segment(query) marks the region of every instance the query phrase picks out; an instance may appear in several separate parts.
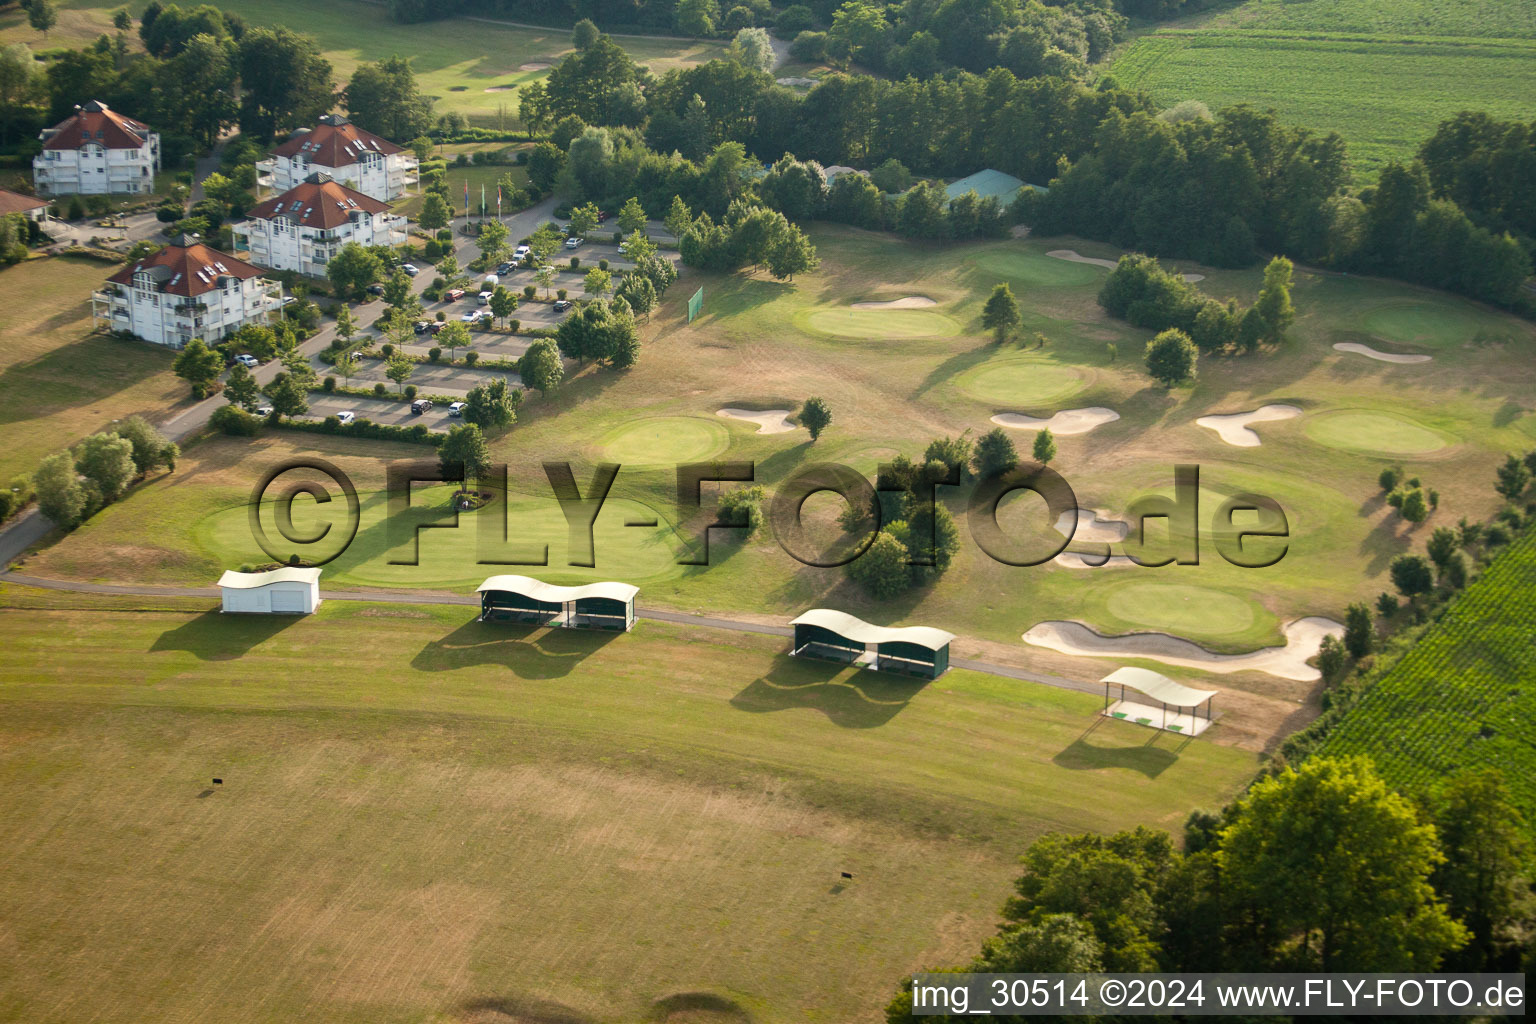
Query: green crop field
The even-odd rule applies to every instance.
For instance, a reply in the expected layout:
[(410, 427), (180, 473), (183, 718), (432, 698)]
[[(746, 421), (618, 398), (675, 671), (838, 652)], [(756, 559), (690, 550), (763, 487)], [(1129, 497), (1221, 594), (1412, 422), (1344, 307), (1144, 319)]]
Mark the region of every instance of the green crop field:
[(1527, 530), (1450, 608), (1344, 716), (1320, 748), (1321, 754), (1368, 755), (1389, 783), (1420, 789), (1464, 767), (1493, 767), (1503, 772), (1527, 820), (1536, 820), (1536, 654), (1532, 626), (1536, 619), (1536, 530)]
[[(544, 77), (546, 66), (571, 51), (570, 30), (514, 27), (467, 19), (451, 19), (407, 26), (392, 21), (380, 5), (357, 0), (326, 0), (322, 4), (298, 0), (221, 0), (213, 6), (241, 15), (250, 25), (283, 25), (314, 36), (343, 86), (358, 64), (394, 55), (411, 57), (423, 93), (436, 98), (435, 112), (459, 111), (480, 127), (512, 128), (517, 125), (517, 87)], [(67, 0), (61, 5), (60, 24), (47, 41), (27, 25), (25, 12), (13, 7), (0, 12), (0, 42), (24, 42), (36, 49), (54, 45), (83, 45), (103, 34), (112, 34), (111, 14), (122, 5), (91, 0)], [(722, 44), (706, 41), (628, 36), (616, 39), (638, 61), (659, 75), (669, 68), (706, 61), (723, 52)], [(136, 17), (146, 4), (137, 1), (128, 5)]]
[[(1240, 102), (1275, 110), (1284, 121), (1324, 132), (1336, 131), (1346, 139), (1355, 173), (1369, 179), (1385, 161), (1409, 159), (1440, 122), (1462, 110), (1483, 110), (1502, 118), (1525, 119), (1536, 106), (1536, 76), (1528, 71), (1536, 62), (1536, 40), (1515, 38), (1440, 38), (1346, 33), (1312, 27), (1253, 28), (1241, 27), (1162, 28), (1134, 40), (1115, 58), (1109, 71), (1124, 86), (1146, 90), (1162, 105), (1198, 99), (1214, 110)], [(1309, 3), (1259, 5), (1311, 10), (1331, 5)]]
[[(1256, 766), (1255, 754), (1096, 718), (1098, 697), (958, 670), (929, 685), (786, 657), (783, 640), (643, 621), (627, 636), (477, 624), (474, 607), (328, 603), (308, 619), (222, 616), (205, 601), (122, 601), (6, 587), (0, 588), (0, 923), (0, 1007), (27, 1022), (176, 1020), (442, 1022), (486, 1019), (719, 1021), (741, 1017), (658, 1013), (684, 994), (704, 994), (761, 1022), (872, 1022), (907, 970), (961, 959), (991, 931), (1019, 849), (1045, 830), (1176, 828), (1190, 807), (1219, 805), (1242, 787)], [(499, 1004), (508, 1016), (474, 1016)]]

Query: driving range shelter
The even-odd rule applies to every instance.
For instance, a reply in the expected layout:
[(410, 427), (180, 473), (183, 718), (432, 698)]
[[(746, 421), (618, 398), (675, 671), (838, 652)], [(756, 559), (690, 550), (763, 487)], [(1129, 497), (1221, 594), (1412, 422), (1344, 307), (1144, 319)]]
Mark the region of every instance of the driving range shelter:
[[(1102, 679), (1105, 686), (1105, 705), (1101, 713), (1105, 716), (1163, 730), (1190, 735), (1198, 735), (1211, 725), (1211, 702), (1217, 691), (1198, 690), (1185, 686), (1154, 671), (1123, 666)], [(1113, 699), (1113, 689), (1118, 685), (1118, 699)], [(1127, 689), (1135, 691), (1127, 697)]]
[(849, 614), (829, 609), (812, 609), (791, 621), (794, 631), (792, 656), (812, 657), (934, 680), (949, 668), (949, 647), (955, 636), (934, 627), (883, 627), (869, 623)]
[(501, 575), (488, 578), (478, 589), (481, 599), (480, 621), (506, 621), (555, 627), (628, 631), (635, 622), (634, 599), (639, 590), (632, 585), (616, 582), (601, 582), (575, 586), (558, 586), (521, 575)]

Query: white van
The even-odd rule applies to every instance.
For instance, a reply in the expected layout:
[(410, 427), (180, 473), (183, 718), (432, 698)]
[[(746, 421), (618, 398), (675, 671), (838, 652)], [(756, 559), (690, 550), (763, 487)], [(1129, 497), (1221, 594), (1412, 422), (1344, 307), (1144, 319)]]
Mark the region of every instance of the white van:
[(480, 305), (488, 305), (490, 302), (493, 295), (493, 292), (489, 290), (485, 290), (478, 293), (478, 301)]
[(499, 275), (492, 273), (486, 275), (482, 286), (483, 290), (494, 290), (499, 284)]

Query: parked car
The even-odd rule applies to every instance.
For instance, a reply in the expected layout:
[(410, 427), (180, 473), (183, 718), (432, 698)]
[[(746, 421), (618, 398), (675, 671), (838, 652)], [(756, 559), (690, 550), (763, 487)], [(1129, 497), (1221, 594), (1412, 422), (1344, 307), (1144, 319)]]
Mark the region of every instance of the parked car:
[(342, 424), (351, 424), (355, 419), (355, 413), (351, 411), (343, 411), (336, 414), (338, 421)]
[(414, 322), (413, 329), (415, 334), (420, 335), (426, 333), (429, 329), (430, 325), (428, 321), (421, 320)]
[(463, 298), (466, 292), (463, 289), (455, 288), (449, 290), (445, 295), (446, 301), (457, 301)]
[(429, 324), (429, 332), (434, 336), (441, 332), (446, 326), (446, 322), (442, 321), (434, 321)]
[(579, 237), (572, 236), (566, 239), (565, 244), (565, 248), (570, 249), (576, 249), (585, 241)]
[(369, 285), (366, 290), (367, 294), (377, 297), (384, 295), (384, 288), (382, 284), (376, 284)]
[(513, 261), (521, 260), (527, 256), (531, 250), (529, 246), (525, 244), (521, 244), (514, 249)]
[(499, 285), (500, 281), (498, 274), (487, 274), (484, 279), (482, 285), (482, 289), (487, 290), (492, 290)]
[(433, 402), (428, 399), (417, 399), (412, 402), (410, 407), (412, 414), (421, 414), (433, 409)]
[(468, 324), (476, 324), (484, 317), (489, 317), (489, 315), (478, 310), (471, 310), (462, 314), (459, 321)]
[(484, 290), (478, 293), (477, 300), (480, 305), (489, 305), (493, 292), (489, 290)]
[(562, 313), (570, 309), (572, 305), (571, 300), (557, 300), (553, 305), (554, 312), (558, 313)]
[(419, 273), (419, 269), (414, 265), (410, 263), (405, 263), (399, 268), (409, 276), (414, 277)]
[(628, 255), (628, 241), (622, 242), (618, 245), (617, 250), (620, 255)]
[(235, 357), (235, 361), (250, 369), (253, 369), (259, 366), (259, 361), (253, 356), (249, 354), (240, 354)]
[[(515, 264), (512, 262), (502, 262), (497, 266), (496, 271), (498, 275), (510, 273), (515, 268)], [(520, 256), (516, 258), (523, 258)]]
[(599, 223), (605, 222), (609, 219), (610, 215), (607, 211), (599, 210), (598, 213), (598, 219)]
[(263, 405), (258, 407), (255, 414), (262, 417), (268, 417), (273, 413), (273, 408), (268, 405)]
[(466, 402), (454, 402), (449, 405), (447, 414), (451, 417), (460, 417), (464, 408), (466, 408)]

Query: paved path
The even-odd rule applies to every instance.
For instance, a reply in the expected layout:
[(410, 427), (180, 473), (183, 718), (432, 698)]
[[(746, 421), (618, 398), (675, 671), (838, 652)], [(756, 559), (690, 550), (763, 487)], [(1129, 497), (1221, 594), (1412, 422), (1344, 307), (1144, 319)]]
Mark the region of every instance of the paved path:
[[(0, 582), (64, 592), (113, 596), (171, 597), (216, 599), (221, 595), (217, 587), (178, 587), (100, 584), (43, 578), (15, 572), (0, 572)], [(701, 616), (653, 608), (637, 608), (637, 618), (683, 625), (786, 638), (794, 636), (792, 628), (743, 621), (715, 616)], [(322, 600), (385, 603), (449, 605), (475, 607), (479, 604), (477, 596), (433, 591), (410, 593), (394, 591), (341, 591), (321, 590)], [(952, 658), (952, 667), (1092, 694), (1102, 693), (1101, 685), (994, 663)]]

